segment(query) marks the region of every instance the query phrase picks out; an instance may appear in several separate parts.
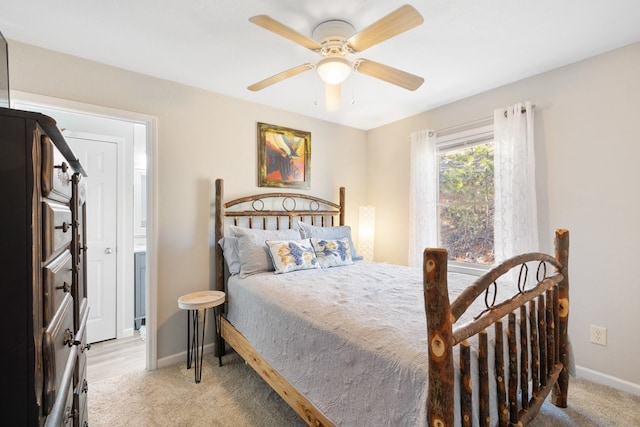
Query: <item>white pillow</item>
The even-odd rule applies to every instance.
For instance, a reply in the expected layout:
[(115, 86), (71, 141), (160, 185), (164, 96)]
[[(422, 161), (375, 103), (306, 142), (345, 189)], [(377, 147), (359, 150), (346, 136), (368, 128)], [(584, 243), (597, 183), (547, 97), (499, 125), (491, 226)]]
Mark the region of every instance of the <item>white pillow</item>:
[(352, 239), (350, 226), (334, 226), (328, 227), (314, 226), (300, 221), (298, 222), (300, 233), (302, 238), (313, 238), (313, 237), (325, 239), (340, 239), (344, 237), (348, 238), (352, 259), (354, 261), (362, 260), (364, 258), (358, 254)]
[(310, 239), (319, 264), (321, 268), (328, 268), (353, 264), (348, 238), (345, 237), (341, 239), (326, 239), (312, 238)]
[(286, 273), (299, 270), (314, 269), (320, 268), (313, 245), (311, 243), (310, 239), (304, 239), (302, 240), (289, 240), (267, 241), (266, 243), (269, 248), (269, 252), (275, 268), (275, 274)]
[(230, 274), (234, 275), (239, 273), (241, 265), (239, 256), (238, 241), (238, 237), (222, 237), (218, 242), (223, 251), (223, 256), (225, 260), (229, 270)]
[(240, 263), (240, 276), (243, 277), (253, 274), (266, 271), (274, 271), (274, 266), (270, 256), (268, 248), (266, 244), (266, 240), (294, 240), (300, 238), (298, 231), (294, 229), (276, 230), (269, 230), (253, 229), (231, 225), (231, 232), (238, 238), (238, 247)]

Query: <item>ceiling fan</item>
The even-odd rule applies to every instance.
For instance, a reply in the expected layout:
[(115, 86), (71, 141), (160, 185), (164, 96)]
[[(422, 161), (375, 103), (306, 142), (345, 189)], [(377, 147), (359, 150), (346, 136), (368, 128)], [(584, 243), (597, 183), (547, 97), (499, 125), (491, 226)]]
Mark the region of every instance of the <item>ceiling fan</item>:
[(376, 62), (362, 58), (350, 61), (347, 56), (371, 47), (422, 24), (424, 19), (412, 5), (404, 5), (357, 33), (352, 25), (344, 20), (334, 19), (322, 22), (313, 31), (312, 38), (303, 35), (266, 15), (258, 15), (248, 19), (253, 23), (320, 54), (323, 58), (315, 64), (309, 63), (302, 64), (274, 75), (249, 86), (250, 91), (259, 91), (271, 85), (309, 70), (316, 69), (325, 85), (326, 110), (331, 111), (339, 109), (341, 85), (353, 70), (412, 91), (418, 89), (424, 81), (422, 77)]

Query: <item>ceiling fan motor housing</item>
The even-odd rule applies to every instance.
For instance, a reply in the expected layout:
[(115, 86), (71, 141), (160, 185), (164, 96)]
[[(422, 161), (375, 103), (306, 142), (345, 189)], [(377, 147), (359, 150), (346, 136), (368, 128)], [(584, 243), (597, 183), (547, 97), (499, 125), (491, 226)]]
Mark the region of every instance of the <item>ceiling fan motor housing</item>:
[(324, 56), (344, 56), (351, 53), (346, 42), (348, 38), (355, 34), (355, 28), (349, 22), (342, 20), (335, 19), (322, 22), (314, 28), (312, 35), (313, 39), (320, 43), (322, 46), (320, 53)]

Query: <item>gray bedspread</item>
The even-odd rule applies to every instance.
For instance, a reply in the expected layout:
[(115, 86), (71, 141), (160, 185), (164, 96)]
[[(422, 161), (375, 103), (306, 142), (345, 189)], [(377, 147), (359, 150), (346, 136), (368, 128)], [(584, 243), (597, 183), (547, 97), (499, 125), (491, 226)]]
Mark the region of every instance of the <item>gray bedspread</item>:
[[(228, 319), (275, 369), (339, 426), (422, 426), (426, 425), (427, 359), (426, 326), (421, 269), (362, 261), (349, 266), (317, 270), (306, 270), (284, 274), (262, 273), (244, 278), (231, 277), (228, 284)], [(449, 273), (449, 284), (451, 301), (474, 280), (473, 276)]]

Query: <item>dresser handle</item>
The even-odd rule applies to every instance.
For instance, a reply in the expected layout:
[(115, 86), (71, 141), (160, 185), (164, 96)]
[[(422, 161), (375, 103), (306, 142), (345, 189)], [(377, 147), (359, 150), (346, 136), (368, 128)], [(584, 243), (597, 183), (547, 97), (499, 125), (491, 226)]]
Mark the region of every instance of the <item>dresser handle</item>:
[(66, 329), (64, 333), (64, 336), (63, 343), (71, 347), (74, 345), (76, 345), (76, 343), (74, 340), (74, 336), (73, 332), (69, 329)]
[(62, 172), (65, 173), (67, 172), (69, 166), (68, 165), (66, 162), (62, 162), (62, 164), (60, 165), (55, 165), (54, 168), (58, 168), (62, 169)]
[(65, 408), (64, 419), (64, 423), (66, 425), (70, 419), (71, 421), (75, 416), (75, 412), (72, 407), (67, 407)]
[(63, 233), (66, 233), (69, 229), (71, 226), (72, 225), (66, 222), (62, 222), (64, 223), (60, 226), (56, 226), (55, 229), (62, 229)]
[[(71, 346), (78, 346), (82, 345), (82, 341), (77, 339), (73, 339), (71, 344), (68, 345)], [(87, 344), (81, 347), (80, 348), (83, 353), (85, 349), (88, 350), (91, 348), (91, 344)]]
[(62, 289), (64, 293), (68, 293), (71, 292), (71, 284), (67, 283), (69, 282), (64, 282), (62, 286), (59, 286), (55, 288), (58, 289)]

